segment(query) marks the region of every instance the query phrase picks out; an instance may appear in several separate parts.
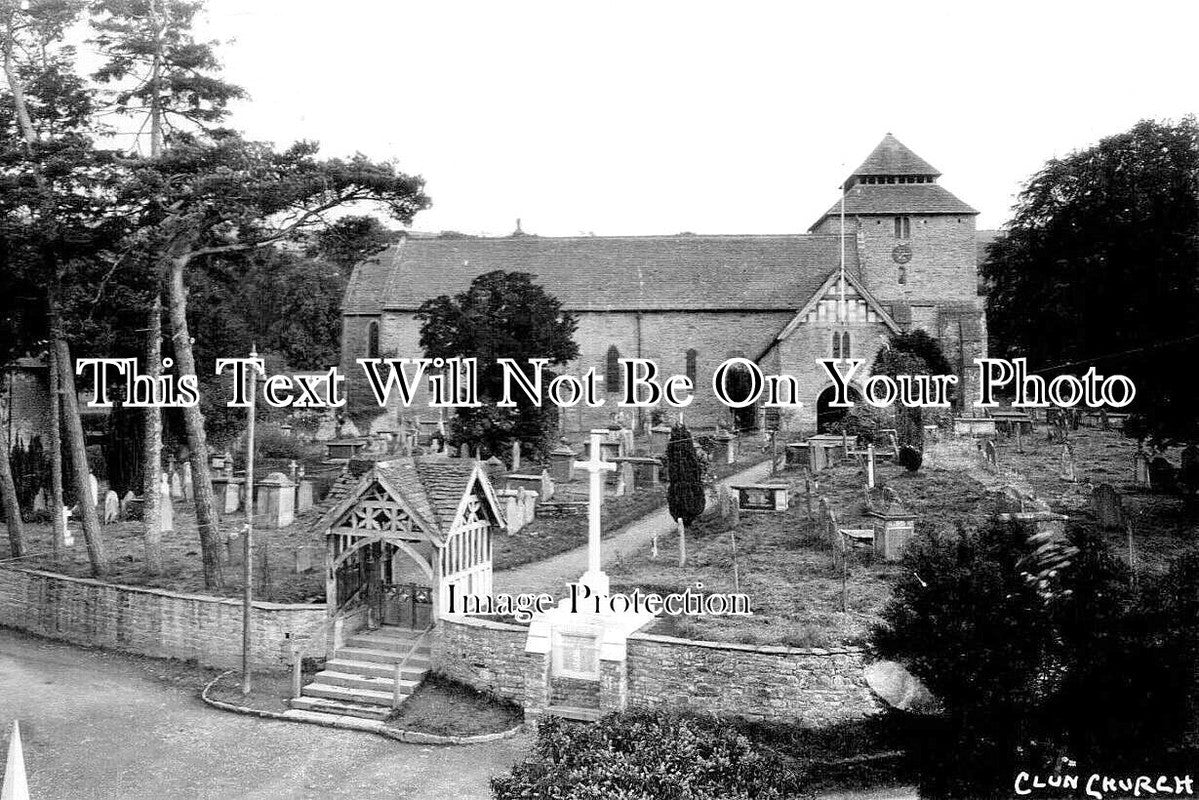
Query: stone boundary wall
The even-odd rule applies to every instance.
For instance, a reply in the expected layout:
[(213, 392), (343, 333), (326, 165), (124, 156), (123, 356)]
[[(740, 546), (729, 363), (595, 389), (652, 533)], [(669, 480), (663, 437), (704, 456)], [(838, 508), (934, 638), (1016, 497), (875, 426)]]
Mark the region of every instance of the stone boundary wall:
[(431, 663), (434, 669), (451, 678), (525, 706), (525, 646), (528, 633), (528, 627), (476, 618), (439, 619), (432, 635), (431, 652)]
[(813, 727), (867, 717), (882, 710), (881, 703), (868, 687), (864, 678), (865, 652), (859, 648), (802, 649), (779, 646), (762, 646), (689, 640), (637, 632), (628, 638), (627, 685), (629, 707), (666, 707), (757, 719), (799, 722)]
[[(193, 659), (204, 666), (239, 667), (241, 662), (242, 632), (242, 607), (241, 600), (120, 585), (36, 570), (0, 565), (0, 625), (59, 640), (161, 658)], [(324, 652), (323, 631), (326, 615), (325, 605), (252, 603), (252, 664), (258, 667), (281, 668), (285, 665), (284, 644), (290, 638)]]
[[(612, 662), (622, 673), (598, 688), (603, 710), (624, 707), (659, 707), (819, 726), (867, 717), (882, 710), (882, 704), (868, 687), (863, 674), (867, 656), (861, 648), (796, 648), (701, 641), (640, 633), (628, 637), (626, 662)], [(571, 705), (590, 705), (554, 695), (560, 681), (549, 674), (548, 657), (524, 652), (528, 627), (474, 618), (438, 621), (432, 644), (432, 666), (452, 678), (512, 700), (534, 715), (544, 711), (545, 700)]]

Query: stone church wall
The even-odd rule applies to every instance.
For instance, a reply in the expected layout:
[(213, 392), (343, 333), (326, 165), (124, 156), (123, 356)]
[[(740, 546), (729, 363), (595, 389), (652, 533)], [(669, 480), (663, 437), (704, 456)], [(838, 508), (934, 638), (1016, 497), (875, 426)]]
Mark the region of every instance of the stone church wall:
[(435, 670), (451, 678), (523, 705), (525, 692), (525, 644), (528, 633), (528, 627), (476, 618), (460, 618), (451, 620), (443, 618), (437, 622), (431, 645), (431, 663)]
[[(58, 640), (160, 658), (194, 659), (202, 665), (216, 667), (240, 667), (242, 640), (242, 603), (238, 600), (117, 585), (104, 582), (6, 566), (0, 568), (0, 625)], [(325, 606), (253, 603), (252, 662), (257, 668), (283, 668), (286, 664), (284, 645), (290, 639), (313, 645), (323, 654), (321, 630), (326, 618)]]

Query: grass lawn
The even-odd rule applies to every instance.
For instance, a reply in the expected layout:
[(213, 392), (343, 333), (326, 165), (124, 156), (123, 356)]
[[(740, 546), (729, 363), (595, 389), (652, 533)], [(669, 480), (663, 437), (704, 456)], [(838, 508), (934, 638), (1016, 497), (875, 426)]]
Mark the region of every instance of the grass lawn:
[[(847, 612), (841, 612), (841, 573), (835, 564), (833, 551), (817, 533), (815, 516), (809, 516), (803, 495), (804, 479), (791, 472), (780, 476), (801, 493), (782, 514), (744, 513), (735, 532), (713, 511), (697, 522), (688, 534), (686, 567), (679, 567), (677, 537), (670, 535), (659, 541), (659, 559), (653, 560), (650, 546), (608, 569), (614, 590), (679, 591), (702, 582), (704, 592), (728, 592), (737, 589), (750, 595), (752, 617), (661, 617), (654, 625), (653, 632), (681, 637), (745, 643), (814, 647), (864, 644), (890, 596), (891, 585), (899, 566), (875, 560), (865, 551), (852, 551), (847, 584)], [(980, 484), (962, 472), (926, 470), (913, 474), (891, 464), (879, 463), (877, 481), (891, 486), (924, 527), (951, 529), (960, 519), (983, 518), (988, 496)], [(827, 496), (844, 527), (872, 527), (862, 508), (863, 475), (857, 465), (845, 465), (819, 472), (813, 507), (820, 496)], [(735, 587), (733, 550), (735, 533), (737, 554)]]
[[(494, 547), (494, 570), (505, 570), (546, 559), (586, 544), (586, 516), (557, 518), (539, 518), (512, 536), (496, 536)], [(666, 483), (656, 487), (641, 489), (623, 498), (608, 497), (604, 500), (602, 512), (602, 533), (606, 537), (666, 504)], [(746, 469), (767, 459), (769, 454), (750, 449), (738, 463), (717, 465), (713, 471), (716, 478), (721, 479)], [(581, 479), (568, 484), (558, 484), (554, 500), (586, 501), (587, 497), (587, 483)]]
[[(175, 531), (163, 535), (165, 574), (151, 577), (145, 570), (142, 524), (137, 521), (115, 523), (103, 526), (103, 538), (109, 560), (109, 573), (105, 579), (112, 583), (157, 588), (178, 592), (240, 597), (243, 590), (241, 558), (223, 568), (225, 583), (222, 589), (206, 589), (204, 585), (198, 535), (193, 514), (176, 501)], [(254, 534), (255, 545), (266, 545), (265, 574), (261, 549), (255, 555), (255, 599), (276, 602), (324, 602), (323, 556), (319, 556), (317, 567), (296, 573), (295, 548), (304, 545), (324, 546), (324, 538), (311, 527), (318, 517), (317, 512), (306, 512), (291, 526), (281, 529), (256, 528)], [(12, 563), (79, 577), (92, 577), (83, 533), (73, 524), (75, 544), (64, 550), (57, 565), (51, 557), (51, 526), (47, 523), (28, 523), (26, 527), (26, 549), (34, 555)], [(238, 516), (224, 519), (222, 531), (239, 531), (245, 518)], [(0, 536), (0, 559), (8, 556), (8, 538)], [(263, 584), (264, 574), (270, 576)]]

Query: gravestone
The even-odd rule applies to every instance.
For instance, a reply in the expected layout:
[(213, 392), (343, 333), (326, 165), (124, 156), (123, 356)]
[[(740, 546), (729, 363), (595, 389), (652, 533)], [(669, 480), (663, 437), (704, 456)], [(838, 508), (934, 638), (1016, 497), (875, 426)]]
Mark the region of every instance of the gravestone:
[(621, 459), (617, 472), (618, 476), (616, 491), (616, 496), (621, 496), (632, 493), (636, 486), (633, 465), (626, 459)]
[(230, 514), (236, 513), (242, 506), (241, 501), (242, 487), (245, 479), (231, 477), (223, 484), (224, 488), (223, 496), (220, 501), (223, 505), (223, 513)]
[(73, 532), (69, 529), (69, 520), (73, 513), (70, 508), (64, 506), (62, 510), (61, 521), (62, 526), (59, 533), (62, 544), (67, 547), (73, 546), (74, 542)]
[(521, 445), (519, 440), (515, 440), (512, 442), (511, 453), (511, 471), (515, 472), (519, 472), (521, 463)]
[(294, 522), (295, 487), (285, 475), (279, 472), (272, 472), (260, 482), (258, 489), (258, 495), (255, 511), (256, 515), (265, 517), (261, 524), (268, 528), (281, 528), (286, 527)]
[(1149, 462), (1149, 479), (1152, 487), (1161, 492), (1172, 492), (1176, 489), (1177, 469), (1166, 457), (1158, 455)]
[(178, 471), (172, 471), (169, 476), (169, 488), (170, 496), (175, 499), (183, 499), (184, 495), (182, 485), (182, 481)]
[(737, 493), (737, 504), (740, 511), (746, 511), (780, 513), (786, 511), (788, 506), (788, 484), (751, 484), (749, 485), (733, 485), (729, 487)]
[(1105, 482), (1096, 486), (1092, 493), (1091, 502), (1091, 507), (1101, 527), (1108, 529), (1116, 529), (1123, 528), (1125, 521), (1125, 516), (1120, 495), (1111, 485)]
[(88, 474), (88, 485), (90, 493), (90, 503), (94, 506), (100, 503), (102, 498), (99, 492), (99, 484), (94, 474)]
[(173, 523), (173, 505), (171, 496), (169, 482), (164, 474), (159, 488), (160, 494), (160, 529), (162, 533), (173, 532), (174, 528)]
[(997, 460), (997, 452), (994, 440), (986, 439), (983, 445), (983, 452), (985, 463), (990, 470), (995, 471), (998, 469)]
[(126, 520), (130, 519), (130, 506), (136, 499), (136, 497), (132, 491), (127, 491), (125, 495), (121, 498), (119, 508), (119, 516), (122, 520)]
[(110, 489), (105, 495), (103, 520), (104, 524), (110, 524), (116, 522), (120, 516), (120, 510), (121, 504), (116, 492)]
[(1150, 471), (1150, 464), (1148, 456), (1143, 450), (1138, 449), (1133, 458), (1134, 478), (1134, 482), (1137, 487), (1146, 488), (1151, 488)]
[(656, 425), (650, 428), (650, 449), (651, 453), (659, 455), (664, 455), (671, 430), (670, 426), (666, 425)]
[(1061, 475), (1062, 479), (1073, 483), (1077, 481), (1075, 468), (1074, 449), (1072, 443), (1066, 442), (1062, 445), (1061, 458)]
[(296, 513), (302, 513), (312, 508), (314, 504), (314, 489), (313, 482), (307, 479), (301, 478), (296, 491)]
[(35, 496), (33, 503), (33, 513), (38, 514), (43, 513), (47, 511), (47, 506), (46, 493), (44, 488), (40, 488)]
[(180, 475), (182, 498), (186, 501), (191, 501), (193, 498), (193, 493), (194, 489), (193, 482), (192, 467), (190, 462), (185, 462), (182, 467)]
[[(549, 455), (549, 469), (552, 479), (559, 483), (566, 483), (573, 480), (573, 463), (577, 455), (564, 440)], [(514, 468), (514, 472), (519, 471)]]
[(839, 548), (842, 544), (838, 531), (838, 523), (836, 514), (827, 497), (821, 496), (818, 505), (818, 524), (817, 531), (832, 548)]
[(875, 485), (875, 456), (873, 444), (867, 445), (866, 460), (867, 486), (872, 489)]

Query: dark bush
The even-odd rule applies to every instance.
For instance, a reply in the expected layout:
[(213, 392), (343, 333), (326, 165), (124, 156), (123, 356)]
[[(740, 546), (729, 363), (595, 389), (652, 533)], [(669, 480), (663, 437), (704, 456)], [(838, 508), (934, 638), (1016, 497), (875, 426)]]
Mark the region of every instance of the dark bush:
[(918, 449), (910, 445), (901, 445), (898, 451), (897, 458), (897, 464), (912, 472), (919, 470), (922, 463), (922, 452)]
[(491, 785), (496, 800), (523, 798), (554, 798), (564, 800), (617, 797), (634, 800), (714, 800), (812, 798), (806, 775), (773, 751), (754, 744), (730, 722), (710, 718), (644, 711), (611, 714), (594, 724), (572, 724), (551, 716), (540, 723), (533, 755), (514, 766), (511, 775), (494, 778)]

